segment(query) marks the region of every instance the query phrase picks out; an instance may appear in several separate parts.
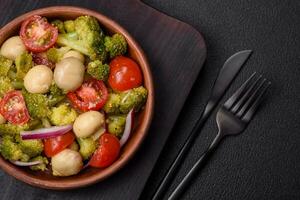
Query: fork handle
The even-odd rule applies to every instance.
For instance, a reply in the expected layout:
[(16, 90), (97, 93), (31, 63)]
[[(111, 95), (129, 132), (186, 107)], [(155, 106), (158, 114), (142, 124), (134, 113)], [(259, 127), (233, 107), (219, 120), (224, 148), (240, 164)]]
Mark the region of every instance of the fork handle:
[(168, 200), (175, 200), (179, 199), (181, 195), (188, 186), (189, 186), (192, 179), (197, 173), (200, 168), (203, 167), (208, 158), (216, 148), (222, 139), (223, 134), (218, 133), (211, 144), (207, 149), (201, 156), (193, 166), (184, 178), (175, 189), (169, 197)]

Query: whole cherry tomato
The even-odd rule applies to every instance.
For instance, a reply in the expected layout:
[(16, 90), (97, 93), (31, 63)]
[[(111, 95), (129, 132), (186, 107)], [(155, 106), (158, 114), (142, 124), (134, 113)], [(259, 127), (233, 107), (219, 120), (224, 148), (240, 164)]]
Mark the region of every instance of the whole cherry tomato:
[(110, 86), (113, 90), (120, 91), (125, 91), (139, 86), (142, 85), (142, 74), (140, 68), (136, 62), (130, 58), (122, 56), (118, 56), (111, 61), (110, 66), (110, 73), (108, 81)]

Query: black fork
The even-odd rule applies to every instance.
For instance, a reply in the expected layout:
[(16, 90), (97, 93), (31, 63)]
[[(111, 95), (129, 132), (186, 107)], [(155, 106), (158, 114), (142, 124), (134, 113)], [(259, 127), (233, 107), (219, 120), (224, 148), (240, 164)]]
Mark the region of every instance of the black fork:
[(218, 145), (223, 138), (228, 135), (235, 135), (239, 134), (244, 131), (247, 126), (253, 117), (261, 101), (264, 94), (267, 90), (271, 83), (260, 75), (258, 76), (255, 72), (220, 108), (217, 113), (216, 120), (219, 130), (217, 135), (211, 144), (194, 165), (188, 173), (176, 188), (173, 192), (168, 199), (171, 200), (179, 199), (180, 195), (182, 194), (189, 184), (192, 179), (196, 174), (199, 169), (203, 166), (208, 157)]

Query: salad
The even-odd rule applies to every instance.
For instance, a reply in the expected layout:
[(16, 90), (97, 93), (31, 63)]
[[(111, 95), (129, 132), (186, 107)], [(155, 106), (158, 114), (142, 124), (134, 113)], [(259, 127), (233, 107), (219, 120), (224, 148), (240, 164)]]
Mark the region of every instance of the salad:
[(63, 21), (58, 19), (51, 21), (44, 17), (36, 15), (23, 20), (18, 35), (8, 38), (2, 45), (0, 51), (0, 152), (3, 157), (18, 166), (30, 167), (31, 170), (50, 170), (54, 176), (69, 176), (77, 174), (86, 167), (104, 168), (110, 166), (118, 159), (121, 147), (126, 143), (133, 128), (133, 115), (141, 110), (147, 100), (147, 90), (143, 85), (143, 77), (140, 67), (133, 59), (126, 56), (127, 44), (125, 37), (118, 33), (111, 35), (105, 33), (101, 28), (97, 19), (91, 16), (80, 16), (74, 20)]

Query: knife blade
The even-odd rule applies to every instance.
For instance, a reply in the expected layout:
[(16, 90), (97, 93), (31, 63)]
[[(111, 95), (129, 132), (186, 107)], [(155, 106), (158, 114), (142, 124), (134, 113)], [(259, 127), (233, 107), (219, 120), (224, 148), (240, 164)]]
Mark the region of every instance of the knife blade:
[(200, 129), (204, 124), (228, 88), (244, 64), (250, 56), (253, 50), (244, 50), (236, 53), (231, 56), (226, 60), (224, 64), (220, 70), (216, 79), (213, 86), (211, 93), (204, 110), (197, 121), (190, 134), (186, 140), (183, 146), (177, 155), (175, 159), (169, 168), (163, 179), (157, 189), (152, 198), (152, 200), (157, 200), (162, 199), (164, 193), (174, 177), (179, 167), (186, 156), (195, 139), (199, 135)]

